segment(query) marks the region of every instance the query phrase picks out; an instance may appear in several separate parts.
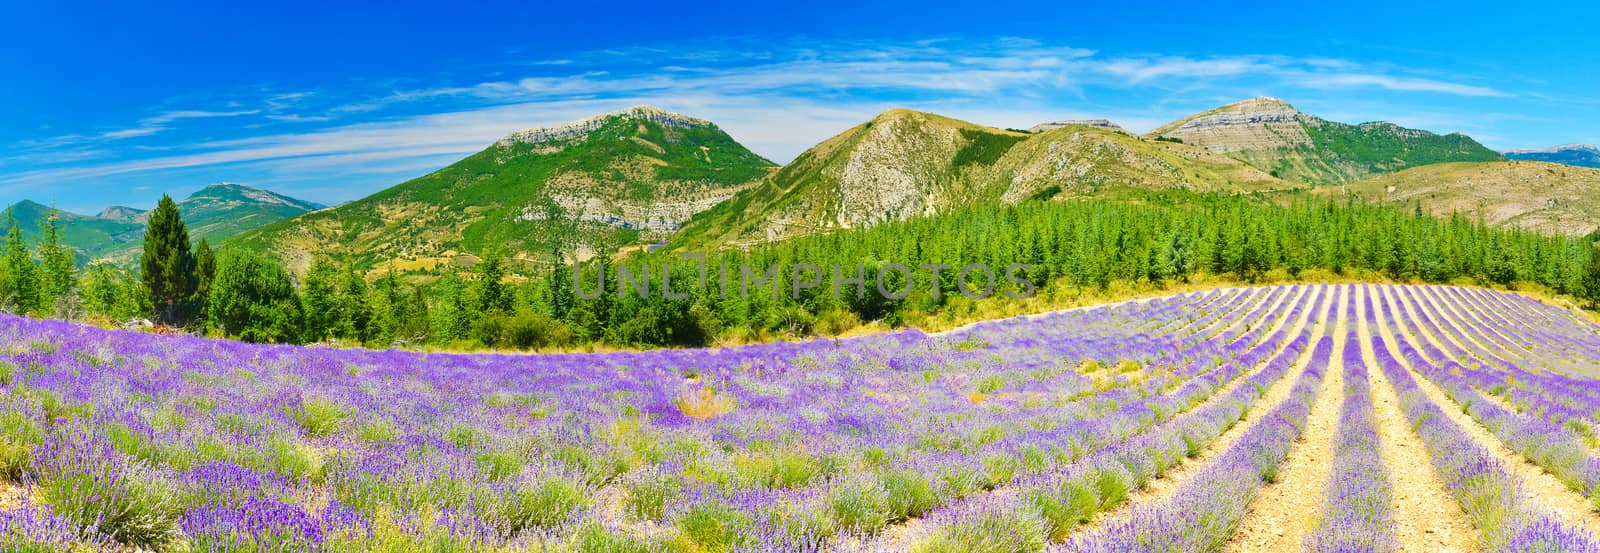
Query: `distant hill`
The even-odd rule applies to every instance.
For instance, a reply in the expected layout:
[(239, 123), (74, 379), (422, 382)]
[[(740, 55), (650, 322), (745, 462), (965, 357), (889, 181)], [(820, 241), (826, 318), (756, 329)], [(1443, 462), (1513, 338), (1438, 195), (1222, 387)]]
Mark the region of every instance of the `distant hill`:
[(955, 206), (984, 202), (1014, 202), (1111, 195), (1136, 190), (1252, 191), (1297, 187), (1226, 156), (1183, 144), (1142, 139), (1099, 124), (1064, 124), (1032, 134), (1002, 130), (913, 110), (892, 109), (811, 148), (761, 184), (692, 219), (673, 241), (678, 248), (701, 248), (779, 240), (795, 236), (871, 226), (882, 222), (944, 212)]
[(1511, 150), (1503, 153), (1509, 159), (1519, 160), (1542, 161), (1583, 167), (1600, 168), (1600, 148), (1590, 144), (1567, 144), (1546, 149), (1534, 150)]
[(135, 222), (147, 211), (134, 208), (122, 206), (108, 206), (101, 211), (97, 216), (98, 218), (124, 222)]
[(769, 175), (777, 166), (745, 148), (710, 121), (640, 106), (563, 125), (531, 129), (506, 136), (482, 151), (432, 173), (351, 202), (263, 227), (234, 238), (233, 243), (275, 254), (297, 273), (307, 268), (314, 250), (339, 254), (368, 269), (393, 259), (405, 270), (430, 269), (441, 264), (472, 261), (473, 256), (492, 246), (526, 262), (549, 262), (557, 249), (582, 257), (664, 240), (695, 214), (720, 203)]
[(144, 223), (88, 216), (57, 210), (30, 200), (22, 200), (0, 212), (0, 219), (8, 228), (11, 221), (15, 221), (28, 245), (36, 245), (41, 235), (41, 229), (52, 211), (56, 211), (63, 236), (63, 242), (75, 251), (80, 262), (104, 257), (111, 253), (124, 251), (142, 244)]
[(1495, 226), (1520, 228), (1567, 235), (1585, 235), (1600, 228), (1600, 169), (1570, 166), (1546, 162), (1513, 160), (1509, 161), (1435, 164), (1413, 168), (1340, 187), (1318, 189), (1318, 193), (1329, 195), (1351, 194), (1360, 200), (1387, 203), (1419, 203), (1427, 211), (1436, 215), (1459, 213)]
[[(179, 202), (180, 211), (191, 234), (197, 240), (203, 236), (214, 244), (239, 233), (324, 208), (321, 204), (300, 200), (264, 190), (236, 184), (223, 183), (207, 186)], [(148, 219), (148, 212), (142, 212), (134, 218), (143, 225)]]
[[(223, 183), (208, 186), (176, 202), (194, 241), (205, 238), (217, 243), (240, 232), (322, 208), (320, 204), (299, 200), (264, 190), (236, 184)], [(104, 259), (119, 263), (133, 261), (142, 249), (142, 241), (149, 212), (121, 206), (109, 206), (94, 217), (56, 210), (66, 244), (75, 250), (80, 261)], [(28, 200), (23, 200), (0, 212), (0, 219), (16, 221), (29, 244), (36, 244), (42, 227), (53, 208)]]
[(1200, 113), (1169, 123), (1149, 133), (1148, 137), (1176, 140), (1237, 158), (1281, 178), (1311, 184), (1340, 184), (1427, 164), (1468, 161), (1497, 161), (1505, 158), (1465, 135), (1457, 133), (1441, 135), (1384, 122), (1371, 122), (1354, 125), (1330, 121), (1299, 111), (1287, 102), (1272, 98), (1255, 98)]

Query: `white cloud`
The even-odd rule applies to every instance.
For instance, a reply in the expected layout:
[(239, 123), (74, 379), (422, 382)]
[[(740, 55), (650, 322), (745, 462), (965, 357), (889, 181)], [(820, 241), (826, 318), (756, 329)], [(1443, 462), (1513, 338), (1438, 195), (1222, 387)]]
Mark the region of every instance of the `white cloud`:
[(1222, 58), (1198, 60), (1186, 58), (1131, 58), (1119, 59), (1099, 64), (1099, 68), (1108, 74), (1127, 78), (1130, 83), (1137, 84), (1164, 77), (1199, 78), (1210, 78), (1258, 73), (1266, 73), (1276, 70), (1278, 66), (1264, 61), (1259, 57), (1247, 56), (1243, 57)]
[(1396, 91), (1417, 92), (1430, 92), (1454, 95), (1485, 97), (1509, 97), (1510, 93), (1490, 88), (1421, 78), (1359, 73), (1345, 73), (1343, 74), (1308, 74), (1298, 79), (1297, 84), (1312, 88), (1330, 88), (1375, 87)]
[[(890, 107), (906, 105), (997, 126), (1025, 127), (1051, 119), (1106, 117), (1138, 133), (1181, 115), (1199, 99), (1229, 101), (1261, 93), (1290, 97), (1296, 92), (1369, 88), (1384, 91), (1471, 97), (1506, 96), (1504, 91), (1340, 59), (1267, 55), (1216, 56), (1116, 55), (1019, 38), (978, 41), (938, 38), (906, 44), (859, 42), (763, 45), (749, 48), (631, 48), (583, 53), (557, 59), (521, 63), (513, 77), (389, 90), (367, 96), (313, 92), (262, 91), (254, 109), (164, 111), (124, 129), (22, 142), (0, 170), (0, 187), (12, 188), (178, 170), (246, 166), (293, 178), (329, 180), (346, 173), (403, 173), (479, 150), (500, 136), (527, 127), (569, 121), (635, 104), (649, 104), (712, 119), (757, 153), (779, 162)], [(123, 158), (95, 157), (64, 154), (55, 159), (78, 164), (62, 168), (25, 156), (67, 151), (71, 147), (153, 135), (178, 127), (188, 119), (248, 117), (248, 124), (236, 128), (261, 134), (222, 133), (223, 139), (156, 143), (160, 148), (119, 148)]]

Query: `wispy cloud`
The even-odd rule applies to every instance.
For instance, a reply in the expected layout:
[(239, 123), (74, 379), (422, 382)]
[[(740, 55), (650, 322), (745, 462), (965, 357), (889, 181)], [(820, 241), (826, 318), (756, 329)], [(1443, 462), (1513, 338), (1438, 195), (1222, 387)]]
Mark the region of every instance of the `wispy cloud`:
[[(0, 190), (201, 168), (244, 168), (286, 179), (330, 182), (343, 173), (400, 174), (481, 149), (498, 137), (525, 127), (568, 121), (634, 104), (652, 104), (712, 119), (758, 153), (780, 162), (890, 106), (919, 107), (998, 126), (1020, 126), (1067, 117), (1108, 116), (1137, 131), (1181, 115), (1199, 99), (1237, 99), (1247, 95), (1366, 89), (1423, 96), (1506, 97), (1511, 93), (1448, 76), (1327, 57), (1294, 57), (1270, 54), (1215, 56), (1111, 53), (1020, 38), (976, 41), (937, 37), (903, 44), (862, 41), (825, 43), (703, 44), (601, 50), (504, 65), (476, 80), (431, 82), (415, 78), (380, 82), (377, 89), (326, 88), (287, 92), (266, 85), (254, 98), (229, 98), (222, 109), (165, 110), (121, 128), (44, 138), (15, 144), (0, 162)], [(189, 125), (222, 117), (242, 120), (217, 132), (178, 133)], [(114, 146), (128, 140), (140, 147)]]
[(165, 112), (140, 120), (138, 126), (100, 133), (97, 138), (108, 140), (116, 140), (149, 136), (172, 129), (171, 124), (179, 121), (189, 119), (204, 119), (236, 117), (260, 113), (260, 110), (213, 111), (204, 110), (176, 110)]
[(1311, 88), (1375, 87), (1393, 91), (1416, 92), (1430, 92), (1453, 95), (1487, 97), (1509, 97), (1513, 94), (1492, 88), (1421, 78), (1373, 74), (1346, 73), (1342, 74), (1309, 74), (1300, 79), (1297, 84)]

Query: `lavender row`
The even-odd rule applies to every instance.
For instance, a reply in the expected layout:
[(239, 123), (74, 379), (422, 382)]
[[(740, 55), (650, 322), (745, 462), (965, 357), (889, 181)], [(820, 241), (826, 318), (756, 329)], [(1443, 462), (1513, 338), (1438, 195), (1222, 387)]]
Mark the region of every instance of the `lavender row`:
[[(1487, 393), (1503, 396), (1525, 413), (1565, 427), (1581, 436), (1591, 447), (1600, 446), (1593, 421), (1596, 412), (1592, 406), (1600, 399), (1600, 387), (1591, 379), (1571, 377), (1556, 371), (1580, 369), (1575, 360), (1584, 359), (1591, 363), (1600, 350), (1571, 334), (1548, 331), (1554, 323), (1547, 317), (1543, 324), (1506, 304), (1490, 305), (1473, 296), (1458, 292), (1455, 296), (1469, 296), (1473, 305), (1504, 324), (1504, 332), (1494, 332), (1502, 351), (1509, 357), (1517, 357), (1517, 362), (1502, 358), (1485, 359), (1492, 367), (1492, 371), (1474, 371), (1470, 376), (1475, 387)], [(1484, 336), (1493, 341), (1485, 326), (1466, 316), (1458, 322), (1472, 332), (1485, 332)], [(1523, 366), (1544, 365), (1547, 370), (1540, 372), (1523, 370)], [(1520, 313), (1515, 319), (1505, 313)], [(1597, 337), (1592, 333), (1578, 336)]]
[[(1200, 409), (1088, 457), (1061, 472), (1019, 482), (1013, 499), (975, 502), (930, 515), (930, 526), (937, 529), (919, 543), (930, 550), (962, 550), (979, 546), (997, 521), (1027, 521), (1011, 538), (1023, 543), (1060, 542), (1067, 538), (1075, 527), (1100, 512), (1120, 506), (1130, 495), (1184, 460), (1199, 454), (1244, 417), (1271, 384), (1287, 374), (1310, 340), (1301, 333), (1226, 397), (1214, 400)], [(1245, 363), (1270, 350), (1255, 349), (1256, 355), (1245, 355), (1237, 365), (1252, 366)]]
[(1393, 498), (1388, 470), (1380, 453), (1381, 446), (1377, 430), (1369, 376), (1361, 353), (1359, 337), (1352, 326), (1346, 339), (1342, 362), (1344, 397), (1335, 439), (1329, 479), (1324, 490), (1325, 507), (1314, 528), (1303, 540), (1304, 551), (1320, 553), (1391, 552), (1401, 549), (1392, 532), (1393, 515), (1391, 503)]
[(1486, 428), (1508, 447), (1559, 479), (1570, 488), (1593, 499), (1600, 482), (1600, 460), (1589, 454), (1589, 449), (1578, 434), (1567, 428), (1539, 418), (1518, 414), (1482, 397), (1462, 374), (1471, 374), (1469, 370), (1453, 361), (1448, 361), (1442, 366), (1424, 363), (1411, 349), (1401, 345), (1403, 356), (1472, 418)]
[[(1279, 358), (1296, 354), (1303, 348), (1303, 342), (1293, 341), (1281, 330), (1263, 339), (1237, 339), (1230, 344), (1235, 347), (1254, 346), (1242, 354), (1228, 354), (1229, 362), (1216, 364), (1213, 370), (1189, 381), (1175, 392), (1119, 414), (1094, 422), (1101, 431), (1087, 435), (1116, 438), (1109, 441), (1111, 448), (1090, 450), (1088, 458), (1070, 458), (1060, 465), (1068, 471), (1069, 479), (1087, 478), (1089, 473), (1099, 477), (1101, 489), (1094, 506), (1114, 507), (1131, 490), (1141, 486), (1151, 475), (1151, 470), (1105, 473), (1101, 469), (1119, 460), (1134, 468), (1150, 462), (1132, 460), (1133, 452), (1146, 453), (1147, 447), (1127, 445), (1148, 438), (1149, 433), (1133, 438), (1126, 437), (1169, 419), (1172, 414), (1185, 412), (1228, 383), (1265, 361), (1267, 356), (1285, 346), (1292, 350)], [(1021, 477), (1012, 490), (1044, 502), (1042, 483), (1058, 484), (1064, 477), (1059, 471)], [(928, 517), (930, 527), (937, 528), (963, 513), (974, 512), (974, 506), (988, 505), (989, 496), (977, 496), (968, 501), (933, 511)], [(1287, 369), (1287, 363), (1274, 359), (1246, 385), (1252, 393), (1259, 393), (1259, 387), (1278, 368)], [(1161, 427), (1168, 431), (1195, 427), (1196, 414), (1187, 414)], [(1197, 446), (1203, 438), (1198, 431), (1188, 430), (1189, 438)], [(1174, 461), (1161, 460), (1153, 470), (1162, 472)], [(1306, 301), (1294, 305), (1292, 317), (1298, 318)], [(1267, 325), (1258, 325), (1250, 334), (1258, 336), (1266, 331)], [(1219, 400), (1212, 399), (1210, 403), (1213, 413)], [(1050, 532), (1065, 532), (1065, 526)], [(1236, 410), (1232, 416), (1236, 418), (1243, 412)], [(1230, 398), (1242, 395), (1236, 391)], [(1077, 514), (1086, 516), (1094, 511)], [(1118, 430), (1109, 433), (1106, 428)], [(1082, 467), (1092, 467), (1085, 472)]]
[(1061, 546), (1060, 551), (1091, 553), (1166, 551), (1206, 552), (1219, 550), (1227, 541), (1264, 483), (1274, 480), (1278, 469), (1302, 431), (1329, 363), (1332, 341), (1325, 336), (1314, 350), (1312, 362), (1294, 382), (1289, 398), (1262, 417), (1232, 446), (1176, 491), (1173, 497), (1162, 503), (1137, 509), (1128, 517), (1109, 524), (1098, 531), (1075, 537)]
[[(1493, 433), (1505, 445), (1559, 479), (1570, 488), (1594, 500), (1600, 486), (1600, 458), (1593, 456), (1581, 436), (1569, 428), (1538, 417), (1519, 414), (1483, 397), (1477, 390), (1502, 380), (1485, 372), (1471, 369), (1450, 359), (1440, 364), (1429, 363), (1407, 342), (1403, 341), (1398, 344), (1403, 359), (1439, 388), (1466, 413)], [(1522, 376), (1520, 369), (1510, 366), (1505, 370), (1508, 374)]]
[(1587, 531), (1571, 527), (1536, 506), (1523, 492), (1520, 481), (1508, 471), (1504, 464), (1451, 420), (1423, 391), (1407, 369), (1389, 353), (1387, 344), (1380, 336), (1372, 339), (1378, 364), (1400, 397), (1402, 410), (1427, 450), (1436, 473), (1479, 532), (1481, 546), (1487, 551), (1504, 552), (1547, 551), (1552, 552), (1600, 552), (1600, 544)]

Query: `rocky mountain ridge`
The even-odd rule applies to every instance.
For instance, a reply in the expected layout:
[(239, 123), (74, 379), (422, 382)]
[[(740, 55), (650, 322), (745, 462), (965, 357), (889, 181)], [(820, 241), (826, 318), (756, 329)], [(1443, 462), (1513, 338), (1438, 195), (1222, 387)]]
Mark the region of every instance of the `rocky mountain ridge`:
[(710, 128), (715, 126), (709, 121), (684, 115), (668, 112), (659, 108), (641, 105), (594, 116), (577, 121), (557, 125), (532, 128), (512, 133), (498, 140), (495, 144), (499, 146), (511, 146), (517, 144), (536, 144), (577, 140), (585, 137), (590, 133), (618, 119), (642, 121), (673, 128)]
[(1297, 187), (1221, 154), (1178, 143), (1151, 140), (1097, 126), (1069, 125), (1034, 133), (1013, 132), (908, 109), (892, 109), (811, 148), (761, 184), (691, 220), (673, 240), (681, 248), (760, 243), (814, 233), (861, 228), (889, 221), (942, 213), (964, 205), (1107, 196), (1150, 190), (1240, 191), (1275, 190)]
[(1179, 141), (1231, 156), (1283, 179), (1318, 185), (1347, 183), (1416, 166), (1445, 162), (1502, 160), (1502, 156), (1460, 133), (1442, 135), (1380, 121), (1351, 124), (1332, 121), (1302, 112), (1287, 102), (1275, 98), (1261, 97), (1238, 102), (1180, 119), (1151, 131), (1147, 137)]

